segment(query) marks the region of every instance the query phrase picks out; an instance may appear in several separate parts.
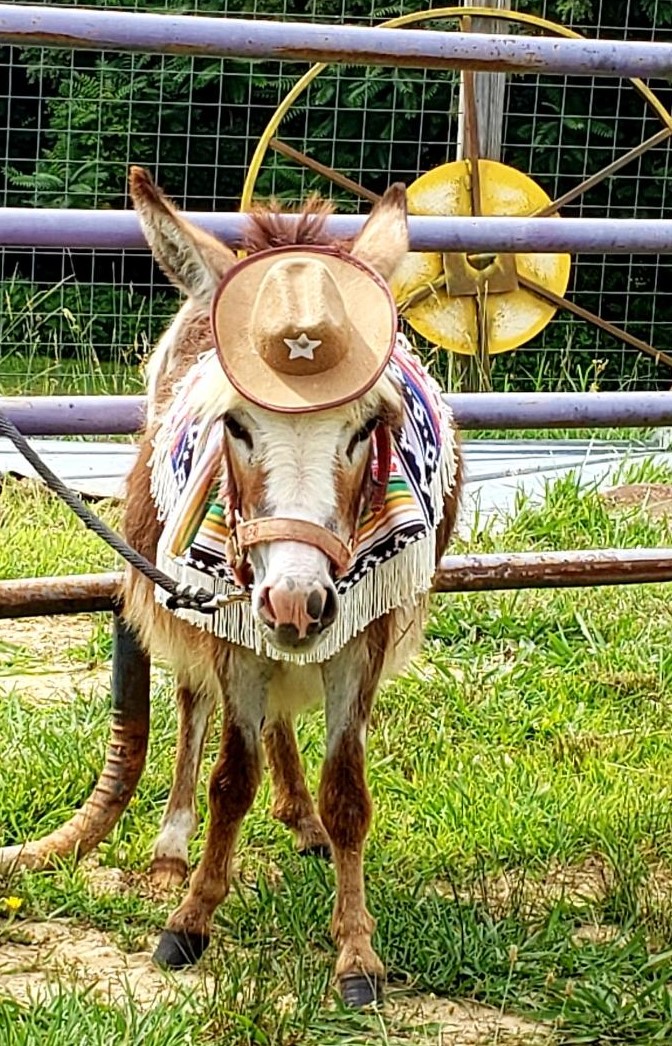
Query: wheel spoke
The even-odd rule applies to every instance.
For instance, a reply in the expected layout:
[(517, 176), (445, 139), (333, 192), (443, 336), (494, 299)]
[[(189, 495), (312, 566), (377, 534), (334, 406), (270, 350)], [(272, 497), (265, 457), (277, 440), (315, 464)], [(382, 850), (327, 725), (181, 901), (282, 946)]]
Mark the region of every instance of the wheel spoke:
[(605, 332), (651, 357), (657, 362), (662, 362), (672, 368), (672, 356), (656, 349), (648, 343), (615, 326), (596, 314), (547, 289), (526, 277), (519, 275), (518, 280), (520, 285), (540, 298), (581, 318), (593, 324)]
[(310, 157), (276, 138), (272, 138), (268, 144), (277, 152), (307, 168), (335, 184), (373, 203), (377, 202), (380, 198), (377, 194), (367, 189), (348, 177)]
[(543, 217), (555, 214), (564, 206), (602, 182), (606, 178), (615, 173), (653, 147), (660, 144), (672, 136), (672, 127), (665, 127), (651, 137), (630, 150), (601, 170), (588, 178), (546, 206), (534, 212), (530, 216)]
[(482, 215), (480, 183), (479, 156), (478, 118), (474, 84), (474, 74), (470, 71), (464, 71), (463, 76), (465, 113), (464, 118), (464, 156), (469, 161), (470, 171), (470, 188), (472, 216), (477, 217)]

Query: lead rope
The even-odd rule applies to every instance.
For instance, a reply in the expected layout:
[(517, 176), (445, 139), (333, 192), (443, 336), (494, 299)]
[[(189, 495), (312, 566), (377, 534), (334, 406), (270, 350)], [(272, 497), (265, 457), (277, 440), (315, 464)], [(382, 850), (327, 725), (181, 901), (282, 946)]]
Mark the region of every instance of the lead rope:
[(0, 410), (0, 435), (5, 436), (28, 462), (44, 482), (77, 516), (83, 524), (105, 542), (120, 556), (155, 585), (170, 594), (165, 606), (170, 610), (183, 609), (212, 614), (227, 604), (249, 600), (249, 594), (245, 591), (228, 594), (213, 594), (202, 588), (177, 583), (124, 541), (124, 539), (91, 511), (74, 491), (67, 487), (51, 470), (35, 451), (9, 418)]

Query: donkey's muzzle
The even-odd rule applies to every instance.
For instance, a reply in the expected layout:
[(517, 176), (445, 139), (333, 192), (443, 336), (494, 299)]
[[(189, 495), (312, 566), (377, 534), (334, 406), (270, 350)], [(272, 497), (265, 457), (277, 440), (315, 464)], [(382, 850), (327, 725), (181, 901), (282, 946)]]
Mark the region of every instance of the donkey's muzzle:
[(272, 586), (265, 587), (260, 594), (258, 607), (260, 617), (273, 632), (274, 638), (279, 646), (292, 649), (305, 645), (334, 622), (338, 610), (337, 593), (331, 582), (316, 582), (311, 586), (298, 585), (293, 578), (286, 576)]

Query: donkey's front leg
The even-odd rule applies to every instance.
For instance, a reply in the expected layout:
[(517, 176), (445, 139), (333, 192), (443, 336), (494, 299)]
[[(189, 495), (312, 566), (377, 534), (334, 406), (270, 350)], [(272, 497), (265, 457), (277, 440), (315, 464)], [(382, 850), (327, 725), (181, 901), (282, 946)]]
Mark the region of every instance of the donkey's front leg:
[(386, 624), (381, 621), (352, 641), (324, 669), (327, 727), (327, 753), (320, 786), (319, 807), (322, 820), (330, 838), (337, 881), (337, 890), (331, 930), (339, 949), (336, 974), (343, 999), (349, 1005), (359, 1008), (382, 997), (384, 967), (370, 943), (376, 923), (366, 908), (363, 866), (364, 845), (372, 814), (372, 805), (365, 778), (365, 750), (366, 732), (372, 703), (381, 670), (383, 645), (375, 634)]
[(197, 827), (196, 796), (198, 777), (208, 725), (215, 705), (215, 696), (208, 692), (195, 692), (178, 682), (177, 698), (179, 722), (177, 753), (172, 787), (153, 852), (150, 875), (157, 885), (167, 888), (181, 884), (188, 876), (188, 844)]
[(233, 855), (240, 824), (252, 803), (260, 782), (262, 769), (261, 728), (265, 716), (270, 669), (268, 664), (249, 651), (239, 648), (231, 648), (221, 680), (224, 697), (224, 713), (219, 754), (210, 779), (209, 792), (209, 823), (203, 856), (191, 880), (187, 897), (169, 919), (154, 956), (156, 962), (174, 968), (184, 967), (197, 961), (208, 945), (214, 912), (229, 891)]

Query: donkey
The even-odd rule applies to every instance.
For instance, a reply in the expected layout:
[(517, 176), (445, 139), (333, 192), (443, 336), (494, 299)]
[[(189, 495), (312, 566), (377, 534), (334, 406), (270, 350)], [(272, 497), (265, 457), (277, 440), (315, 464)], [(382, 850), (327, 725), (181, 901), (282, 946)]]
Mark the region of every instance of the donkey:
[[(124, 614), (145, 648), (169, 660), (176, 677), (179, 730), (173, 784), (153, 854), (151, 876), (164, 885), (176, 885), (188, 876), (188, 843), (196, 828), (194, 795), (208, 722), (218, 701), (224, 706), (220, 749), (209, 784), (209, 822), (204, 852), (183, 901), (170, 917), (154, 956), (158, 963), (175, 969), (196, 962), (208, 945), (214, 912), (229, 890), (237, 832), (259, 786), (265, 749), (274, 791), (273, 815), (292, 830), (301, 853), (318, 853), (332, 858), (338, 883), (331, 931), (338, 949), (335, 975), (346, 1004), (362, 1006), (381, 997), (385, 968), (370, 943), (375, 925), (365, 903), (363, 852), (373, 810), (365, 778), (365, 740), (375, 693), (383, 677), (399, 670), (421, 643), (431, 578), (455, 523), (461, 480), (460, 444), (449, 414), (444, 419), (443, 452), (451, 464), (450, 484), (445, 484), (431, 531), (431, 567), (425, 581), (390, 605), (382, 579), (386, 564), (368, 569), (369, 620), (349, 628), (343, 583), (358, 520), (375, 517), (389, 466), (390, 437), (399, 438), (407, 409), (393, 367), (375, 365), (356, 394), (334, 395), (336, 385), (355, 381), (357, 358), (319, 374), (312, 365), (321, 351), (348, 352), (366, 324), (387, 323), (388, 280), (408, 251), (405, 188), (395, 184), (386, 192), (352, 242), (333, 244), (324, 229), (329, 205), (311, 200), (291, 222), (271, 207), (250, 214), (243, 263), (224, 244), (186, 220), (140, 167), (131, 169), (130, 194), (154, 258), (187, 299), (155, 349), (148, 366), (148, 420), (137, 460), (127, 480), (125, 531), (127, 541), (156, 563), (170, 522), (156, 505), (161, 433), (192, 375), (201, 367), (206, 378), (191, 393), (201, 425), (219, 435), (214, 472), (231, 496), (228, 547), (235, 586), (249, 595), (249, 606), (224, 608), (240, 631), (222, 635), (210, 615), (166, 609), (151, 583), (131, 569), (124, 580)], [(327, 737), (317, 810), (306, 786), (293, 728), (296, 713), (319, 700), (325, 704)], [(276, 396), (293, 396), (287, 359), (262, 373), (262, 344), (281, 313), (293, 337), (276, 337), (277, 345), (305, 368), (297, 380), (313, 390), (303, 404), (280, 404), (260, 389), (267, 377)], [(252, 309), (241, 266), (254, 262), (265, 265), (268, 278)], [(250, 370), (246, 384), (235, 371), (233, 342), (244, 345), (238, 362)], [(333, 276), (349, 265), (344, 282)], [(215, 339), (220, 356), (210, 359)], [(346, 300), (351, 314), (338, 312)]]

